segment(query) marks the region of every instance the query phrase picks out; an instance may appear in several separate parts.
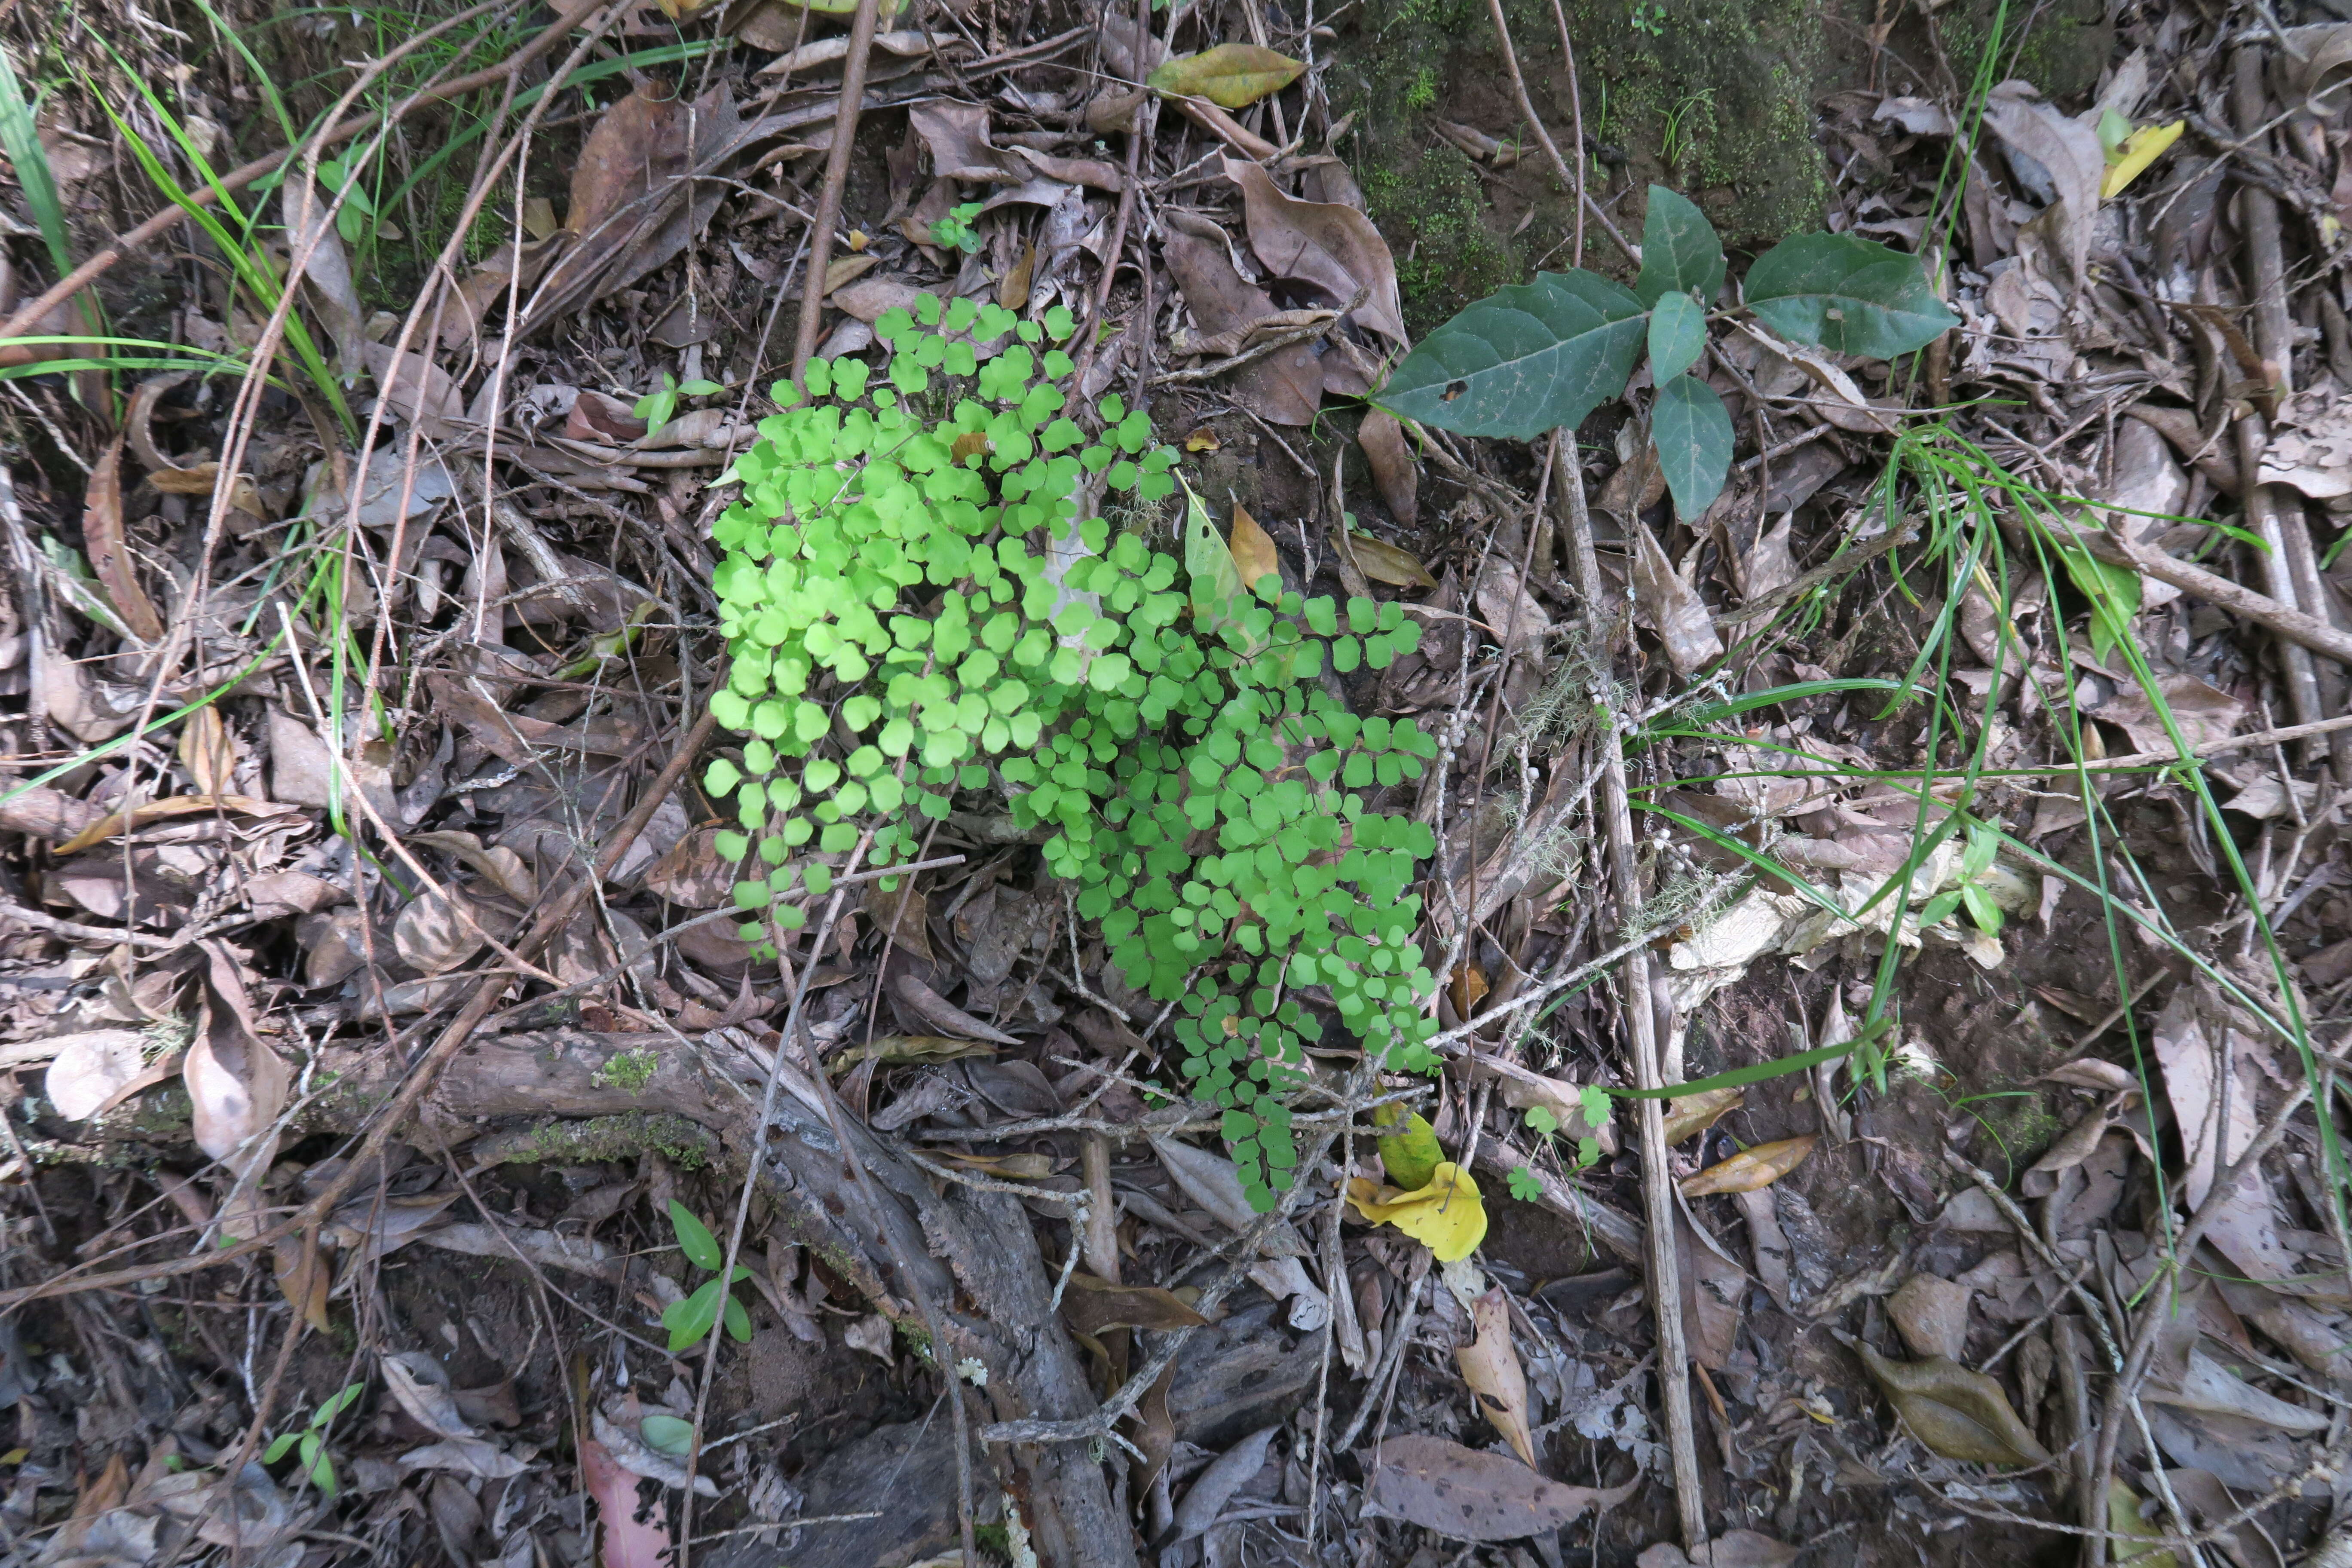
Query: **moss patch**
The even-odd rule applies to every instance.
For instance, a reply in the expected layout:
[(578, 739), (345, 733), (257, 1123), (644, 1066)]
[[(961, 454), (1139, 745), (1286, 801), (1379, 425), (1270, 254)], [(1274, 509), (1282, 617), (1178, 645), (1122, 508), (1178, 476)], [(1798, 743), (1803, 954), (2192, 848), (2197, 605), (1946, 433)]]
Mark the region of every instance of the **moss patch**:
[[(1486, 6), (1472, 0), (1402, 0), (1364, 11), (1338, 44), (1329, 79), (1336, 109), (1355, 115), (1352, 137), (1340, 147), (1363, 190), (1369, 213), (1394, 251), (1409, 327), (1423, 332), (1473, 300), (1538, 269), (1576, 264), (1565, 243), (1572, 228), (1570, 199), (1522, 122)], [(1620, 227), (1638, 236), (1643, 191), (1652, 180), (1692, 194), (1731, 246), (1759, 249), (1795, 229), (1819, 227), (1829, 190), (1814, 136), (1814, 102), (1828, 83), (1822, 9), (1800, 0), (1570, 0), (1587, 135), (1608, 149), (1609, 166), (1591, 168), (1594, 194), (1613, 205)], [(1536, 108), (1554, 139), (1573, 158), (1570, 85), (1549, 0), (1505, 0), (1516, 49)], [(1518, 163), (1504, 170), (1475, 163), (1435, 132), (1441, 118), (1522, 146)], [(1622, 270), (1604, 237), (1589, 231), (1583, 265)]]
[(685, 1170), (699, 1169), (711, 1163), (717, 1152), (716, 1140), (704, 1128), (683, 1117), (667, 1113), (635, 1113), (576, 1120), (552, 1120), (484, 1140), (475, 1147), (479, 1157), (509, 1163), (581, 1164), (632, 1160), (648, 1152), (659, 1152)]
[(642, 1091), (654, 1076), (659, 1065), (659, 1058), (654, 1051), (645, 1047), (635, 1047), (615, 1053), (595, 1070), (591, 1080), (597, 1086), (635, 1093)]

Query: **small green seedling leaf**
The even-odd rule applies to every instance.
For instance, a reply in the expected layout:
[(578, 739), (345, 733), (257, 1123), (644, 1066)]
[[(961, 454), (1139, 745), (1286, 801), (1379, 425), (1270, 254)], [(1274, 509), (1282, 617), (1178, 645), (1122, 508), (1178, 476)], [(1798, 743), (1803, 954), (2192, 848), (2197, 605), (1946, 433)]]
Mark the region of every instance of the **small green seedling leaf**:
[(719, 1318), (726, 1281), (716, 1277), (663, 1311), (661, 1322), (669, 1334), (668, 1350), (674, 1354), (698, 1344), (710, 1333)]
[(663, 1454), (680, 1458), (687, 1457), (692, 1448), (695, 1432), (692, 1423), (674, 1415), (655, 1414), (646, 1415), (640, 1425), (640, 1435), (646, 1446)]
[(1812, 233), (1791, 236), (1758, 260), (1748, 273), (1744, 287), (1745, 300), (1757, 317), (1783, 336), (1840, 353), (1887, 360), (1923, 347), (1958, 322), (1928, 284), (1920, 258), (1853, 236)]
[(1653, 309), (1648, 330), (1648, 348), (1654, 384), (1661, 386), (1696, 364), (1706, 345), (1706, 325), (1704, 312), (1689, 295), (1672, 291), (1661, 297)]
[(1555, 1112), (1548, 1106), (1538, 1104), (1527, 1107), (1524, 1115), (1527, 1125), (1541, 1136), (1549, 1137), (1559, 1131), (1560, 1124)]
[(1726, 273), (1726, 257), (1716, 231), (1695, 204), (1679, 194), (1653, 184), (1649, 188), (1641, 269), (1633, 290), (1643, 304), (1652, 306), (1669, 294), (1695, 294), (1700, 305), (1712, 305), (1722, 287)]
[(1507, 1182), (1511, 1197), (1521, 1202), (1534, 1202), (1542, 1196), (1543, 1184), (1529, 1168), (1524, 1167), (1512, 1167), (1507, 1171)]
[(1693, 376), (1683, 374), (1660, 385), (1652, 411), (1652, 437), (1664, 478), (1680, 517), (1695, 523), (1720, 491), (1729, 466), (1733, 446), (1733, 431), (1727, 412), (1713, 389)]
[(714, 1271), (720, 1268), (724, 1260), (723, 1250), (712, 1234), (699, 1219), (674, 1198), (669, 1204), (669, 1216), (681, 1250), (699, 1268)]

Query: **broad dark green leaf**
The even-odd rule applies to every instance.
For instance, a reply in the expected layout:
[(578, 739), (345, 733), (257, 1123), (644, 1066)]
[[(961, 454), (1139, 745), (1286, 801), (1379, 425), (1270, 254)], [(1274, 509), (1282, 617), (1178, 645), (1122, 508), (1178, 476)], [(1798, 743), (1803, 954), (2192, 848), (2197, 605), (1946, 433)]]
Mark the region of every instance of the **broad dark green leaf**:
[(1661, 296), (1653, 308), (1648, 331), (1648, 348), (1654, 383), (1662, 385), (1695, 364), (1706, 346), (1706, 313), (1687, 294), (1670, 292)]
[(1685, 374), (1660, 384), (1652, 411), (1652, 437), (1663, 473), (1679, 514), (1686, 521), (1696, 521), (1721, 489), (1733, 450), (1733, 433), (1729, 417), (1717, 394), (1703, 382)]
[(1655, 184), (1650, 186), (1643, 247), (1643, 263), (1634, 290), (1644, 304), (1653, 305), (1668, 293), (1696, 293), (1699, 304), (1712, 304), (1722, 286), (1726, 270), (1725, 254), (1717, 233), (1695, 204), (1678, 194)]
[(707, 1270), (717, 1270), (724, 1261), (723, 1251), (708, 1227), (678, 1201), (672, 1199), (669, 1207), (669, 1216), (681, 1249), (693, 1263)]
[(1573, 428), (1600, 403), (1622, 393), (1642, 347), (1645, 315), (1641, 300), (1616, 283), (1579, 268), (1564, 274), (1540, 273), (1528, 284), (1511, 286), (1473, 305), (1431, 334), (1403, 362), (1374, 401), (1393, 415), (1463, 434), (1528, 440), (1552, 428)]
[(1785, 336), (1836, 352), (1887, 360), (1922, 347), (1958, 322), (1929, 287), (1918, 258), (1853, 236), (1813, 233), (1791, 237), (1758, 259), (1744, 282), (1747, 303), (1766, 324)]

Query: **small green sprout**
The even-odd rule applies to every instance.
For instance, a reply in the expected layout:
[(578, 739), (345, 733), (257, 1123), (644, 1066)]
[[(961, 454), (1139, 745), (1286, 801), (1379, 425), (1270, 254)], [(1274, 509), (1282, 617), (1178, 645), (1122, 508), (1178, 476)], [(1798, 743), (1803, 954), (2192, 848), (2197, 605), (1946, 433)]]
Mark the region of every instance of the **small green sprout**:
[(661, 388), (638, 399), (631, 409), (633, 416), (645, 422), (649, 432), (658, 430), (674, 419), (680, 397), (711, 395), (724, 391), (725, 387), (719, 383), (698, 378), (680, 384), (673, 374), (665, 372)]
[[(728, 1332), (740, 1342), (750, 1342), (752, 1335), (748, 1311), (728, 1288), (729, 1280), (714, 1278), (664, 1310), (661, 1321), (669, 1333), (668, 1350), (674, 1354), (693, 1347), (709, 1336), (723, 1314)], [(696, 1268), (716, 1275), (725, 1262), (723, 1250), (709, 1229), (680, 1203), (672, 1199), (667, 1212), (680, 1249)], [(750, 1268), (737, 1265), (731, 1281), (740, 1282), (751, 1279)]]
[(958, 205), (930, 224), (930, 232), (934, 242), (943, 247), (952, 248), (966, 254), (977, 254), (982, 243), (973, 225), (982, 209), (982, 203), (973, 202)]
[(1521, 1202), (1534, 1202), (1542, 1195), (1543, 1185), (1530, 1167), (1520, 1166), (1508, 1169), (1507, 1173), (1507, 1182), (1511, 1197)]
[(276, 1463), (299, 1446), (299, 1467), (329, 1500), (338, 1496), (337, 1477), (325, 1447), (326, 1434), (333, 1420), (356, 1400), (365, 1386), (357, 1381), (320, 1404), (302, 1429), (283, 1433), (273, 1440), (261, 1457), (265, 1464)]

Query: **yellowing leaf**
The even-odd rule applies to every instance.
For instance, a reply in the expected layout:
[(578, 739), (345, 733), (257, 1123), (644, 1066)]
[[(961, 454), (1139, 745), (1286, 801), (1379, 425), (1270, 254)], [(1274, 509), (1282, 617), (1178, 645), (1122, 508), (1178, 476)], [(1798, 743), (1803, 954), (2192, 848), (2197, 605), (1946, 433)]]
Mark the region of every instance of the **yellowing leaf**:
[(1265, 575), (1280, 575), (1275, 543), (1248, 510), (1238, 500), (1234, 505), (1230, 541), (1231, 551), (1243, 584), (1252, 588)]
[(1744, 1102), (1744, 1089), (1736, 1087), (1706, 1090), (1675, 1099), (1671, 1102), (1672, 1108), (1664, 1119), (1664, 1138), (1669, 1146), (1677, 1143), (1709, 1126), (1722, 1115)]
[(2186, 121), (2177, 121), (2165, 125), (2148, 125), (2135, 132), (2123, 142), (2117, 161), (2105, 170), (2101, 187), (2101, 197), (2111, 199), (2121, 193), (2180, 136)]
[(1866, 1344), (1857, 1344), (1855, 1350), (1912, 1432), (1930, 1449), (1947, 1458), (1974, 1463), (2002, 1465), (2044, 1464), (2051, 1455), (2014, 1412), (1997, 1381), (1939, 1356), (1918, 1362), (1898, 1363), (1879, 1355)]
[[(2160, 1539), (2165, 1532), (2140, 1514), (2141, 1498), (2121, 1480), (2111, 1480), (2108, 1496), (2109, 1529), (2118, 1536)], [(2121, 1541), (2115, 1542), (2114, 1558), (2118, 1564), (2134, 1564), (2137, 1568), (2178, 1568), (2178, 1560), (2170, 1551), (2147, 1545), (2127, 1548)]]
[(1379, 1107), (1374, 1110), (1375, 1124), (1399, 1129), (1377, 1139), (1378, 1147), (1389, 1181), (1400, 1191), (1412, 1192), (1428, 1185), (1444, 1155), (1430, 1123), (1421, 1115), (1405, 1111), (1402, 1107), (1391, 1104)]
[(1197, 428), (1185, 437), (1183, 445), (1185, 451), (1195, 454), (1214, 452), (1221, 449), (1221, 441), (1215, 431), (1205, 426)]
[(1146, 84), (1165, 94), (1204, 98), (1226, 110), (1240, 110), (1287, 86), (1305, 70), (1303, 63), (1260, 46), (1225, 44), (1196, 55), (1169, 60), (1151, 73)]
[(1402, 550), (1370, 536), (1349, 530), (1347, 542), (1359, 566), (1367, 577), (1392, 586), (1434, 590), (1439, 584), (1416, 557)]
[(1453, 1262), (1468, 1256), (1485, 1237), (1487, 1222), (1475, 1184), (1452, 1162), (1439, 1162), (1427, 1186), (1411, 1192), (1375, 1186), (1363, 1177), (1349, 1182), (1349, 1201), (1361, 1217), (1375, 1224), (1393, 1224), (1405, 1234), (1429, 1247), (1439, 1262)]
[(1801, 1163), (1818, 1143), (1818, 1135), (1806, 1136), (1756, 1145), (1686, 1179), (1680, 1185), (1685, 1197), (1754, 1191), (1768, 1185)]

